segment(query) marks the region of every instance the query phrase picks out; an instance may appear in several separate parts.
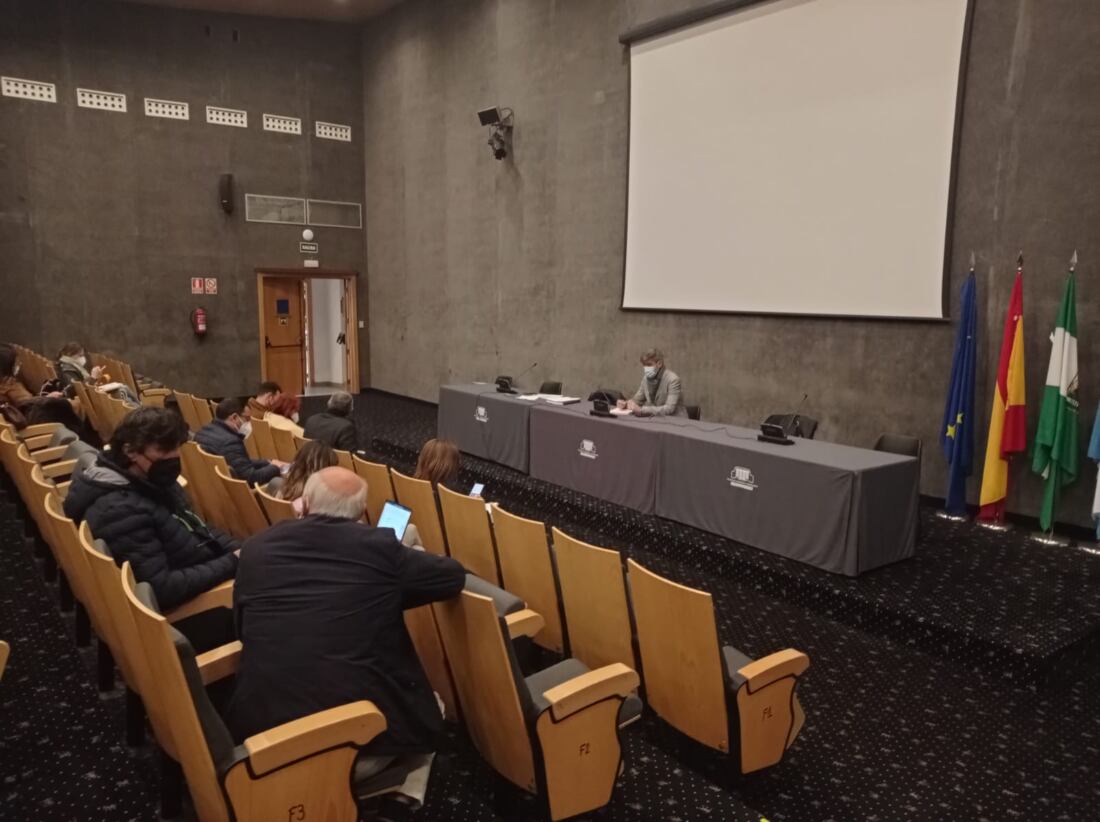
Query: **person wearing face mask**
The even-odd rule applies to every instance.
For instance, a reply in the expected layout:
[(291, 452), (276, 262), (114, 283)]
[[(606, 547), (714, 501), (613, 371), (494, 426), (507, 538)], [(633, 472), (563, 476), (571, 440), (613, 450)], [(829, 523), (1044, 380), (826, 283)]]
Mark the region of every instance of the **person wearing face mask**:
[[(100, 366), (94, 366), (89, 369), (85, 346), (77, 342), (69, 342), (64, 345), (59, 352), (56, 370), (61, 389), (68, 398), (77, 396), (72, 383), (83, 382), (93, 386), (100, 380), (103, 370)], [(127, 386), (119, 386), (110, 392), (115, 398), (123, 400), (135, 405), (139, 404), (139, 400)]]
[(76, 432), (84, 432), (83, 423), (62, 393), (58, 391), (51, 391), (37, 396), (31, 393), (20, 376), (21, 368), (16, 349), (8, 344), (0, 344), (0, 404), (9, 404), (20, 410), (29, 424), (57, 422)]
[[(94, 537), (105, 542), (118, 566), (128, 561), (137, 580), (150, 583), (161, 609), (168, 611), (236, 575), (238, 543), (228, 535), (208, 526), (192, 510), (177, 480), (180, 473), (180, 447), (187, 439), (187, 427), (178, 414), (164, 408), (146, 407), (129, 412), (117, 427), (111, 439), (110, 449), (99, 454), (94, 464), (76, 472), (63, 506), (66, 515), (76, 522), (87, 521)], [(223, 634), (232, 634), (232, 622), (227, 609), (217, 609), (224, 624)], [(196, 635), (181, 627), (194, 641)]]
[(688, 416), (683, 400), (680, 377), (665, 367), (663, 355), (660, 350), (654, 348), (646, 351), (641, 357), (643, 372), (641, 383), (638, 390), (632, 399), (618, 401), (618, 407), (631, 411), (634, 415), (646, 417), (657, 416)]
[(248, 455), (244, 440), (251, 431), (250, 412), (238, 399), (228, 398), (218, 403), (215, 412), (215, 419), (196, 432), (194, 439), (198, 445), (208, 452), (225, 458), (233, 477), (246, 481), (251, 485), (263, 485), (280, 476), (282, 469), (288, 464), (279, 460), (253, 459)]
[(298, 424), (300, 407), (300, 401), (296, 396), (284, 393), (275, 398), (269, 407), (264, 419), (270, 426), (280, 428), (289, 431), (295, 436), (301, 438), (305, 437), (303, 428)]

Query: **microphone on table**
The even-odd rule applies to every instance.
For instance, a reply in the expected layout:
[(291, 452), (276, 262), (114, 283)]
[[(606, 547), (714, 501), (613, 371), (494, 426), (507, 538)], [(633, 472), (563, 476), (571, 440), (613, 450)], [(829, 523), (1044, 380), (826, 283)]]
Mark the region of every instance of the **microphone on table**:
[(515, 389), (514, 386), (518, 379), (526, 375), (538, 365), (538, 361), (534, 361), (527, 369), (520, 373), (519, 377), (513, 378), (509, 376), (498, 376), (495, 381), (497, 392), (513, 394), (518, 393)]
[(800, 411), (808, 397), (808, 393), (804, 393), (803, 397), (799, 402), (794, 413), (791, 418), (791, 423), (790, 427), (791, 433), (796, 433), (796, 435), (800, 437), (802, 436), (800, 426)]

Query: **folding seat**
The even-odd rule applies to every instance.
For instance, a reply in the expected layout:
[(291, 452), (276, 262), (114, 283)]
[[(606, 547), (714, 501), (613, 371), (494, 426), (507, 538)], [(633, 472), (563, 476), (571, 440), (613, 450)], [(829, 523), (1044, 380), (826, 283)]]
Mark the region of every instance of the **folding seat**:
[(453, 492), (441, 485), (438, 489), (440, 507), (442, 512), (448, 546), (452, 557), (462, 563), (467, 570), (499, 587), (500, 580), (491, 524), (484, 499)]
[(416, 526), (420, 536), (421, 543), (427, 551), (439, 555), (448, 555), (447, 547), (440, 519), (435, 492), (431, 482), (410, 477), (392, 469), (390, 473), (398, 502), (412, 511), (411, 523)]
[(396, 499), (389, 467), (383, 464), (363, 460), (356, 455), (352, 455), (353, 470), (368, 483), (368, 495), (367, 506), (369, 521), (373, 524), (377, 523), (386, 501)]

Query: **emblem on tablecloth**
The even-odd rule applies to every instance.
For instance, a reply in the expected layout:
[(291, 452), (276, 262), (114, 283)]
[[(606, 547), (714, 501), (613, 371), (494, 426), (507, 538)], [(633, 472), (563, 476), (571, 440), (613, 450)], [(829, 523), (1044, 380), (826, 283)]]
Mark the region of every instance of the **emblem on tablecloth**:
[(728, 479), (729, 484), (733, 487), (751, 491), (757, 487), (753, 473), (749, 468), (737, 466), (730, 473)]
[(475, 413), (475, 421), (482, 423), (487, 423), (489, 419), (486, 408), (483, 406), (477, 406)]
[(581, 441), (578, 451), (580, 456), (590, 459), (596, 459), (598, 455), (595, 443), (591, 440), (586, 439)]

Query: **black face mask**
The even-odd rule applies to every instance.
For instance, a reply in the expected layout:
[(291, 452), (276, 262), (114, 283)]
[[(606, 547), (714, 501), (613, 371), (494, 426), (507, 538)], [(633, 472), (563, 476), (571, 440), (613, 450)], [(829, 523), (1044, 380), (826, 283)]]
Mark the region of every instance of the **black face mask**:
[(177, 457), (158, 460), (151, 465), (147, 472), (146, 478), (152, 484), (162, 488), (169, 488), (175, 484), (181, 473), (181, 459)]

